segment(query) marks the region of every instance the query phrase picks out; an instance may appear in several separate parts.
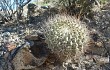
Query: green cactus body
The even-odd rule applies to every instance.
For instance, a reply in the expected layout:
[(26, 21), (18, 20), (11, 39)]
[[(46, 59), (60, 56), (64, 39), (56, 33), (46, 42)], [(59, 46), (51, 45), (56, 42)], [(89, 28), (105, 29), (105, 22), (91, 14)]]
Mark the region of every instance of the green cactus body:
[(57, 15), (53, 18), (51, 18), (48, 20), (49, 21), (45, 23), (46, 25), (44, 28), (45, 33), (46, 37), (46, 41), (48, 44), (48, 46), (51, 50), (52, 48), (52, 51), (57, 53), (61, 56), (64, 55), (62, 56), (66, 56), (66, 58), (70, 57), (70, 58), (74, 56), (76, 56), (74, 55), (78, 52), (77, 51), (83, 52), (83, 48), (87, 45), (87, 43), (89, 40), (89, 35), (88, 31), (89, 32), (86, 26), (87, 25), (81, 24), (81, 22), (79, 20), (74, 17), (69, 16), (65, 15)]

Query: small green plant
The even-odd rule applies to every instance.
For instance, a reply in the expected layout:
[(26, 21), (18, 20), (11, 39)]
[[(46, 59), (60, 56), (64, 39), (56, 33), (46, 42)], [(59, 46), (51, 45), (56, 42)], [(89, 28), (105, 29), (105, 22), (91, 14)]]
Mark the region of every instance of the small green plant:
[(46, 4), (48, 2), (52, 3), (52, 5), (53, 5), (58, 8), (60, 8), (58, 9), (62, 12), (65, 12), (69, 14), (74, 15), (81, 16), (86, 15), (90, 12), (91, 12), (92, 7), (94, 2), (96, 1), (94, 0), (46, 0)]
[(78, 51), (83, 52), (83, 48), (87, 45), (88, 40), (89, 42), (89, 37), (88, 33), (89, 35), (88, 31), (89, 32), (87, 28), (86, 29), (86, 25), (82, 24), (81, 24), (79, 20), (73, 17), (66, 15), (57, 15), (53, 18), (51, 18), (47, 21), (49, 22), (44, 23), (47, 25), (43, 28), (46, 36), (46, 42), (48, 43), (48, 47), (51, 49), (53, 50), (51, 51), (58, 53), (60, 57), (64, 56), (68, 58), (68, 57), (72, 58), (71, 57), (75, 56), (75, 55)]

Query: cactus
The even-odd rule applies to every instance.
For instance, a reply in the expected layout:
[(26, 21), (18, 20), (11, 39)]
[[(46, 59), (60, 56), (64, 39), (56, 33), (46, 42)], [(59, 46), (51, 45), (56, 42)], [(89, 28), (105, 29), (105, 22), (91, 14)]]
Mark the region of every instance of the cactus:
[(61, 57), (63, 56), (67, 58), (69, 57), (72, 58), (79, 50), (79, 52), (83, 52), (83, 48), (87, 45), (87, 43), (89, 40), (89, 35), (88, 31), (89, 32), (86, 25), (82, 24), (81, 23), (79, 20), (74, 17), (72, 17), (68, 15), (57, 15), (54, 17), (49, 19), (45, 24), (45, 26), (43, 26), (44, 31), (46, 36), (46, 41), (48, 45), (49, 48), (53, 50), (51, 51), (58, 53), (60, 57), (61, 55)]

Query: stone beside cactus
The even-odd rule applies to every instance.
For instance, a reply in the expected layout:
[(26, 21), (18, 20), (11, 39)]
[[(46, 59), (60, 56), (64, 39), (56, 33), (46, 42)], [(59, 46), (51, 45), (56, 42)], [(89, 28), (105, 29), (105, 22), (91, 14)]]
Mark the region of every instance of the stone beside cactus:
[(76, 55), (76, 53), (82, 52), (81, 53), (83, 52), (83, 48), (87, 46), (87, 42), (90, 40), (89, 36), (89, 32), (87, 26), (85, 24), (81, 24), (81, 22), (77, 19), (74, 17), (72, 17), (68, 15), (59, 15), (59, 14), (54, 17), (49, 19), (45, 24), (45, 26), (43, 26), (44, 31), (46, 36), (46, 41), (48, 45), (49, 48), (53, 50), (51, 51), (58, 53), (61, 58), (63, 56), (67, 58), (65, 59), (72, 58)]

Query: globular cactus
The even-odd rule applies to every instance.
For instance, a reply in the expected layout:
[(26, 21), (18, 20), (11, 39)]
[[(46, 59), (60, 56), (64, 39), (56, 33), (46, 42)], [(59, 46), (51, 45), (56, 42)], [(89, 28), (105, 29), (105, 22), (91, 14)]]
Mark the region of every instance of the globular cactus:
[(67, 58), (72, 58), (79, 52), (83, 52), (83, 48), (86, 47), (87, 43), (88, 41), (89, 43), (89, 31), (86, 25), (85, 24), (81, 24), (80, 20), (79, 20), (74, 17), (72, 17), (68, 15), (57, 15), (54, 17), (49, 19), (45, 24), (44, 29), (43, 27), (46, 37), (46, 41), (48, 45), (49, 48), (53, 50), (51, 51), (58, 53), (58, 55), (62, 57), (63, 56)]

